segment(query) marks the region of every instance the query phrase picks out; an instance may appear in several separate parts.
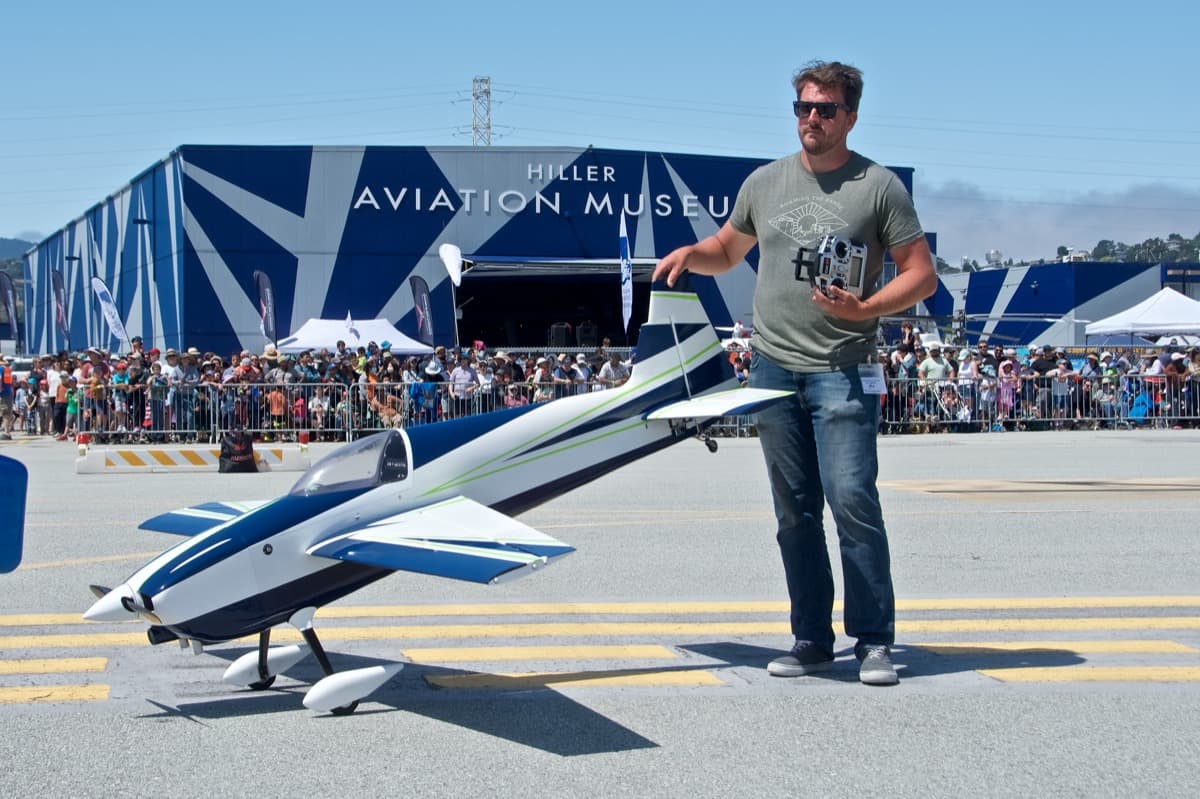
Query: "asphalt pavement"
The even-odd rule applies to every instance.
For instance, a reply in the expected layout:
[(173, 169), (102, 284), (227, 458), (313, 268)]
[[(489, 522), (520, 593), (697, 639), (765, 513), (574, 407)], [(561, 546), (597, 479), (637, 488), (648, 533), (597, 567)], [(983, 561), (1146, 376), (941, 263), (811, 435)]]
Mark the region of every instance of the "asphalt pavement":
[[(592, 796), (1193, 796), (1200, 765), (1200, 549), (1195, 521), (1200, 493), (1200, 431), (1136, 430), (881, 437), (881, 485), (897, 594), (899, 687), (877, 688), (858, 684), (850, 640), (840, 636), (837, 664), (828, 674), (794, 679), (770, 678), (764, 665), (789, 646), (784, 586), (761, 455), (754, 439), (723, 439), (716, 455), (688, 440), (522, 515), (523, 521), (577, 547), (577, 552), (528, 579), (489, 587), (397, 573), (318, 613), (317, 627), (337, 669), (408, 660), (402, 673), (345, 718), (313, 713), (302, 707), (303, 692), (320, 673), (310, 658), (261, 693), (226, 686), (220, 675), (253, 641), (234, 642), (196, 655), (172, 645), (150, 647), (139, 624), (86, 624), (79, 616), (91, 604), (88, 583), (116, 584), (176, 538), (135, 529), (141, 521), (163, 511), (212, 500), (267, 499), (286, 491), (299, 475), (282, 471), (252, 475), (182, 472), (76, 474), (74, 444), (44, 440), (5, 441), (0, 452), (25, 462), (31, 474), (23, 565), (0, 581), (0, 797), (281, 795)], [(312, 445), (314, 460), (332, 446)]]

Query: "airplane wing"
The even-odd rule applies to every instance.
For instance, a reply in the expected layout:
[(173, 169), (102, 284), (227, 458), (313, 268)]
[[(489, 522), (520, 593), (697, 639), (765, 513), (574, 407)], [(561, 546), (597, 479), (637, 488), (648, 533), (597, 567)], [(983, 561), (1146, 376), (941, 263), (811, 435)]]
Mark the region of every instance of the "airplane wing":
[(198, 535), (266, 504), (270, 500), (256, 500), (237, 502), (212, 502), (171, 511), (151, 518), (139, 525), (139, 529), (188, 536)]
[(671, 403), (647, 413), (644, 418), (651, 420), (674, 419), (696, 419), (747, 414), (792, 395), (790, 391), (742, 387), (709, 393), (686, 400)]
[(340, 533), (309, 548), (309, 555), (437, 576), (483, 583), (492, 583), (524, 576), (575, 549), (481, 503), (460, 496), (377, 521), (356, 530)]

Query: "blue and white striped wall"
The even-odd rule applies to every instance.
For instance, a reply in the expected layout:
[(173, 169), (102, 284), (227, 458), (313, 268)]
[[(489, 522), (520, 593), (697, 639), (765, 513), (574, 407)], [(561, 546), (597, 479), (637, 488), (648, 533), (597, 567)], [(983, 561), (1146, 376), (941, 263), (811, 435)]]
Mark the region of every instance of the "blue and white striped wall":
[[(266, 271), (275, 286), (278, 334), (285, 336), (311, 318), (386, 318), (411, 336), (417, 328), (408, 277), (422, 275), (431, 288), (437, 341), (454, 341), (453, 294), (436, 249), (446, 241), (479, 258), (547, 260), (617, 259), (620, 213), (626, 213), (633, 258), (654, 258), (715, 232), (729, 215), (740, 184), (762, 159), (579, 148), (271, 147), (186, 145), (42, 243), (26, 259), (27, 339), (31, 352), (55, 351), (67, 346), (55, 325), (50, 271), (61, 268), (66, 278), (72, 349), (118, 346), (97, 308), (89, 284), (94, 274), (107, 280), (128, 332), (160, 348), (193, 346), (222, 353), (264, 347), (253, 271)], [(694, 278), (692, 283), (715, 324), (751, 319), (756, 250), (748, 262), (717, 278)], [(910, 187), (912, 169), (893, 168)]]

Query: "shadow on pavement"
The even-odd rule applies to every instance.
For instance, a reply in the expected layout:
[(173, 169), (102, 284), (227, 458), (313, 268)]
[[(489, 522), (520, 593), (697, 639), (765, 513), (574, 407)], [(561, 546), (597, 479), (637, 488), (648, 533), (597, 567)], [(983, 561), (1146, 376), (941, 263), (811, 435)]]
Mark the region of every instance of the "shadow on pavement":
[[(427, 680), (449, 676), (472, 675), (476, 672), (410, 663), (387, 684), (366, 698), (354, 715), (361, 716), (401, 711), (413, 713), (559, 755), (571, 756), (657, 748), (656, 743), (554, 690), (554, 681), (566, 679), (572, 675), (557, 675), (541, 684), (531, 684), (527, 678), (513, 678), (511, 689), (501, 682), (499, 687), (448, 691), (431, 686)], [(337, 722), (332, 714), (313, 714), (301, 705), (305, 691), (324, 675), (311, 656), (290, 669), (272, 688), (259, 691), (231, 687), (218, 682), (212, 686), (215, 698), (172, 706), (147, 698), (147, 702), (158, 709), (139, 718), (157, 720), (179, 718), (203, 725), (205, 720), (287, 712), (309, 714), (314, 723)], [(389, 663), (394, 661), (330, 652), (331, 664), (339, 671)], [(229, 661), (252, 649), (248, 648), (209, 649), (208, 653)], [(587, 675), (613, 676), (639, 673), (638, 669), (624, 669), (612, 672), (586, 672)]]

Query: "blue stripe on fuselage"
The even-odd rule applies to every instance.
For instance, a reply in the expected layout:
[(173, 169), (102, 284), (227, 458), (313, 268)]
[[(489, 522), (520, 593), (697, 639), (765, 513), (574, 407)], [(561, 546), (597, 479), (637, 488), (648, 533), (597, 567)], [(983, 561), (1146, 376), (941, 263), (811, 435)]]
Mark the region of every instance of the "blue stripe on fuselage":
[(406, 428), (411, 450), (411, 468), (415, 470), (428, 463), (516, 418), (537, 408), (533, 403), (525, 406), (504, 409), (457, 419)]
[(295, 525), (359, 495), (370, 489), (362, 488), (346, 491), (333, 491), (301, 496), (286, 495), (249, 513), (236, 518), (212, 538), (196, 538), (176, 546), (172, 559), (143, 581), (139, 591), (154, 595), (249, 547), (253, 546)]
[[(646, 324), (640, 328), (637, 346), (637, 361), (645, 361), (656, 355), (676, 348), (677, 342), (682, 342), (699, 332), (711, 328), (708, 323), (675, 323), (673, 332), (672, 325), (664, 323)], [(717, 337), (713, 332), (713, 341)], [(637, 367), (636, 361), (634, 367), (635, 371)]]
[(258, 633), (273, 626), (286, 623), (295, 612), (305, 607), (320, 607), (337, 600), (391, 573), (389, 569), (348, 562), (330, 561), (330, 567), (178, 624), (170, 625), (169, 629), (181, 638), (197, 640), (203, 643), (217, 643)]
[(184, 536), (195, 536), (237, 517), (230, 516), (220, 519), (190, 515), (176, 511), (171, 511), (144, 521), (138, 529)]
[(634, 392), (627, 402), (615, 406), (596, 416), (571, 427), (555, 437), (543, 441), (526, 451), (531, 452), (545, 448), (627, 419), (640, 417), (660, 405), (688, 397), (688, 387), (694, 395), (732, 379), (728, 363), (722, 352), (718, 352), (688, 372), (688, 382), (686, 386), (682, 375), (646, 393)]
[(692, 436), (701, 426), (683, 428), (672, 434), (665, 422), (650, 422), (662, 426), (664, 434), (642, 446), (626, 451), (606, 460), (586, 467), (548, 482), (543, 483), (493, 504), (492, 509), (511, 516), (516, 516), (540, 505), (618, 468)]

